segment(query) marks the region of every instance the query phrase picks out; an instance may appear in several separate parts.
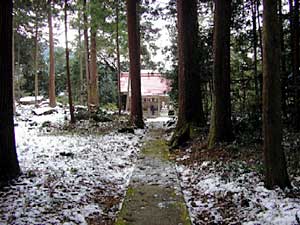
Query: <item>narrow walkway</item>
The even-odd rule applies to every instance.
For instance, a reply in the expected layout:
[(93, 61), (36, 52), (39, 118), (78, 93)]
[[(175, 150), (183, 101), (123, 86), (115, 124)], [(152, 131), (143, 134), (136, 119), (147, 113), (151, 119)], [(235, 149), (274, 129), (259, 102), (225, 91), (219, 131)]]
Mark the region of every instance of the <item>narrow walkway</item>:
[(115, 225), (189, 225), (191, 224), (187, 209), (181, 192), (174, 164), (169, 160), (168, 149), (165, 142), (162, 138), (163, 130), (159, 129), (153, 129), (149, 132), (148, 139), (145, 143), (132, 176), (121, 211)]

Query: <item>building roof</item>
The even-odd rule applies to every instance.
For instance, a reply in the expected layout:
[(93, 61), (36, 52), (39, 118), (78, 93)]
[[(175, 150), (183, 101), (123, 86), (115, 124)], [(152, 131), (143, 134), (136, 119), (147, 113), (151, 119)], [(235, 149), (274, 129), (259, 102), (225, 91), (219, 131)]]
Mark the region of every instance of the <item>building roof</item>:
[[(141, 90), (142, 96), (163, 95), (167, 95), (170, 90), (170, 81), (162, 76), (160, 73), (156, 72), (145, 71), (141, 71)], [(123, 93), (127, 93), (128, 87), (128, 81), (129, 73), (127, 72), (121, 72), (120, 77), (121, 92)]]

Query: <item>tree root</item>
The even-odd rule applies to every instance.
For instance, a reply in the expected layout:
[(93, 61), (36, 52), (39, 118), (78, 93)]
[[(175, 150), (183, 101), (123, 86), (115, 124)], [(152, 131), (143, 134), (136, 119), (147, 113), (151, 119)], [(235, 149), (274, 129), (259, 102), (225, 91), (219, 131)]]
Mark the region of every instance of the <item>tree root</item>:
[(175, 132), (172, 137), (169, 143), (170, 149), (173, 149), (177, 148), (187, 142), (190, 138), (190, 124), (186, 124), (180, 127), (177, 127)]

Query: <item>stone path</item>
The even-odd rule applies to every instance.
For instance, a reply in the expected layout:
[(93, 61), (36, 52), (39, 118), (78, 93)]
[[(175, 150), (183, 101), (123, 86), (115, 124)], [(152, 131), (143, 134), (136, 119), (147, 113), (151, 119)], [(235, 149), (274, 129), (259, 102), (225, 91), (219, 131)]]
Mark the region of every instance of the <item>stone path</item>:
[(189, 225), (191, 224), (189, 216), (180, 187), (176, 172), (174, 163), (169, 160), (168, 149), (165, 142), (162, 138), (163, 132), (161, 129), (153, 129), (149, 132), (148, 139), (144, 145), (131, 179), (121, 211), (115, 224), (118, 225)]

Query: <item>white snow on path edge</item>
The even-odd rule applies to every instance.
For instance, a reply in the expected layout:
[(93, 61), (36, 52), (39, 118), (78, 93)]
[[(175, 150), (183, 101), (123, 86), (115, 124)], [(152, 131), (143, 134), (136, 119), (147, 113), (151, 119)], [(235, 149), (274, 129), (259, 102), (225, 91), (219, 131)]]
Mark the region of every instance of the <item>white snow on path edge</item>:
[[(23, 106), (20, 110), (21, 117), (16, 121), (18, 125), (15, 129), (18, 158), (23, 174), (14, 184), (0, 192), (0, 224), (87, 224), (87, 219), (94, 218), (109, 218), (113, 220), (120, 207), (119, 203), (125, 193), (140, 147), (141, 132), (137, 135), (113, 133), (104, 136), (90, 135), (43, 135), (38, 132), (38, 127), (29, 123), (36, 123), (40, 125), (47, 120), (56, 123), (62, 123), (66, 115), (63, 109), (57, 108), (57, 113), (44, 116), (33, 116), (32, 111), (33, 106)], [(116, 205), (107, 206), (106, 204), (116, 201)]]
[[(176, 165), (177, 171), (180, 177), (185, 200), (187, 204), (193, 224), (202, 224), (206, 221), (199, 222), (198, 217), (204, 213), (210, 214), (214, 220), (209, 222), (213, 222), (217, 224), (226, 222), (226, 218), (222, 218), (219, 207), (216, 200), (220, 196), (224, 197), (229, 193), (233, 193), (233, 200), (236, 205), (237, 210), (236, 218), (230, 218), (234, 221), (247, 225), (267, 224), (268, 225), (295, 225), (300, 223), (296, 219), (300, 217), (300, 198), (292, 198), (286, 197), (283, 191), (279, 189), (271, 190), (264, 188), (263, 183), (255, 173), (251, 172), (245, 173), (236, 179), (223, 180), (221, 173), (217, 173), (215, 167), (219, 165), (214, 162), (205, 161), (201, 164), (196, 163), (191, 166)], [(241, 202), (244, 198), (249, 202), (249, 206), (241, 207)]]

